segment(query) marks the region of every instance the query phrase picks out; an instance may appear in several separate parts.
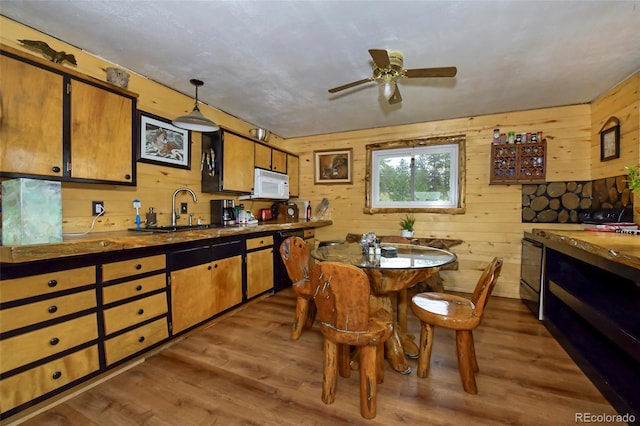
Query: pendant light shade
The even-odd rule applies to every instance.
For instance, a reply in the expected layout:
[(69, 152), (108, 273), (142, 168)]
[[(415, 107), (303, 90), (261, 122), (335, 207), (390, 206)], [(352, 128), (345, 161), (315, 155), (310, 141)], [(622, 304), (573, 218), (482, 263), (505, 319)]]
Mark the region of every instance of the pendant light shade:
[(192, 112), (187, 115), (181, 116), (173, 120), (172, 123), (175, 126), (183, 129), (204, 132), (211, 132), (219, 130), (219, 125), (203, 116), (198, 107), (198, 88), (204, 84), (201, 80), (193, 79), (189, 80), (196, 88), (195, 104)]

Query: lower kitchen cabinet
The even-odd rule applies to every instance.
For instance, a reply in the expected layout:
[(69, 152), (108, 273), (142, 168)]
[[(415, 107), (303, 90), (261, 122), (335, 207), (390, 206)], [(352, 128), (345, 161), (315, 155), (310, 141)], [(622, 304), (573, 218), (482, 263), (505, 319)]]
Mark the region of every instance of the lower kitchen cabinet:
[(141, 351), (168, 338), (168, 329), (166, 316), (152, 322), (138, 327), (134, 329), (106, 340), (104, 345), (106, 361), (107, 365), (111, 365), (133, 354)]
[(272, 290), (274, 285), (274, 250), (273, 246), (274, 242), (273, 235), (266, 235), (261, 237), (246, 239), (247, 283), (246, 297), (249, 299), (267, 291)]
[(221, 312), (242, 302), (242, 245), (237, 241), (227, 243), (191, 248), (170, 253), (170, 266), (172, 270), (170, 274), (171, 300), (171, 328), (172, 334), (177, 334), (209, 319)]

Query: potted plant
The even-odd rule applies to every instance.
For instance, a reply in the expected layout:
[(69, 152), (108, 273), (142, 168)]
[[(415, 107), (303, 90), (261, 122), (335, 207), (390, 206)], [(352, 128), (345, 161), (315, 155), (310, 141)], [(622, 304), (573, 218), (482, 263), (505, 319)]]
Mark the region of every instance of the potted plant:
[(633, 195), (633, 212), (634, 222), (640, 225), (640, 164), (636, 165), (632, 165), (625, 167), (628, 171), (628, 181), (629, 187)]
[(406, 238), (410, 238), (413, 237), (415, 220), (415, 216), (407, 214), (404, 219), (403, 218), (400, 222), (401, 230), (401, 235)]

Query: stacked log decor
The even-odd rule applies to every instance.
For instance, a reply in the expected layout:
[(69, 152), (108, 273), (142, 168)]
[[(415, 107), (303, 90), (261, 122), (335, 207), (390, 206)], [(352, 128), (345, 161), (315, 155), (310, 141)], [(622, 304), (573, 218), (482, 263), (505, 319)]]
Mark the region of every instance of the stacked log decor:
[(580, 211), (587, 209), (598, 209), (631, 207), (631, 195), (625, 175), (589, 181), (552, 182), (535, 185), (522, 185), (522, 222), (549, 223), (577, 223)]

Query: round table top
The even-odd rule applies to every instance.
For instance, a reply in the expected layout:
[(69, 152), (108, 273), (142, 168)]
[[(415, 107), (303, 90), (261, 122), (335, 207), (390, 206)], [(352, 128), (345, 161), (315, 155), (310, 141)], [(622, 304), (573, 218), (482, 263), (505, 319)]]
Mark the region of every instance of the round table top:
[(408, 244), (388, 243), (381, 243), (383, 255), (374, 255), (364, 254), (361, 246), (357, 243), (348, 243), (344, 243), (318, 247), (311, 252), (311, 256), (318, 261), (329, 261), (347, 263), (365, 269), (416, 269), (440, 267), (453, 262), (457, 259), (456, 255), (448, 251), (431, 247)]

